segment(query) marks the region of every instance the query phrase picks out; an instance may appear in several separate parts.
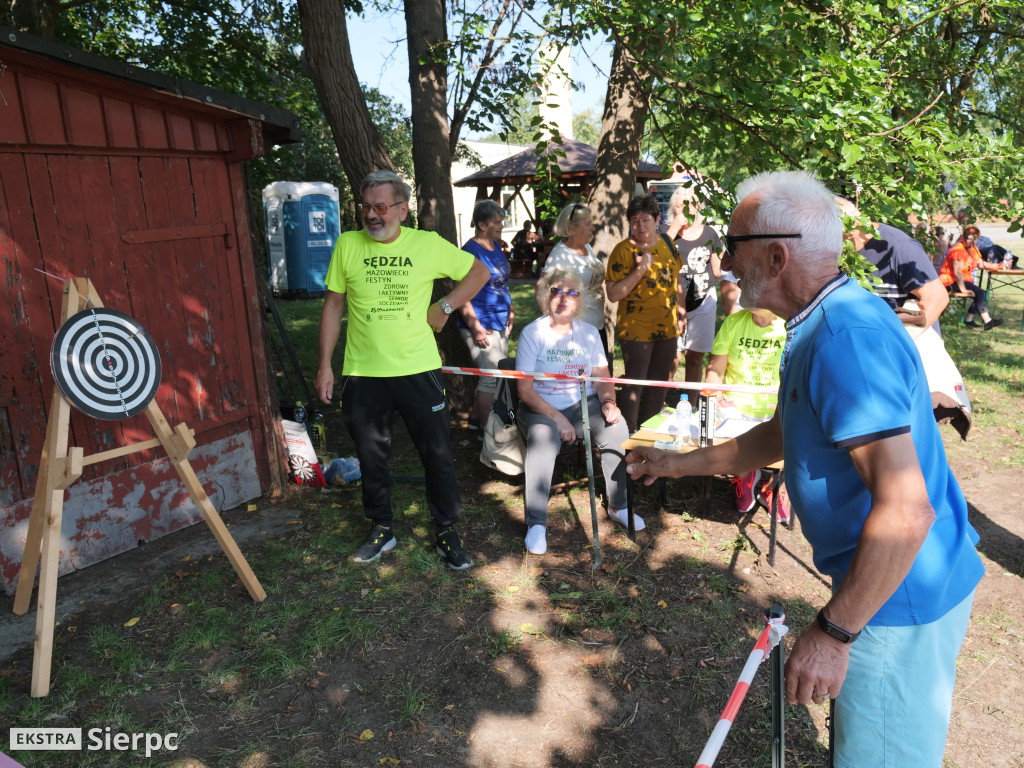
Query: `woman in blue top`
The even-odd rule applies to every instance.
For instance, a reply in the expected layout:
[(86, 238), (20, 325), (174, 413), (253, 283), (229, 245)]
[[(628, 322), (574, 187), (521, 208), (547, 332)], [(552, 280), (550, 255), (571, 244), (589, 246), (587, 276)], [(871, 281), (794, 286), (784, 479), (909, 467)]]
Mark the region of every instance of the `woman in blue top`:
[[(508, 339), (512, 331), (514, 316), (508, 282), (510, 266), (500, 246), (505, 214), (502, 208), (493, 200), (485, 199), (477, 202), (474, 208), (472, 222), (476, 235), (463, 246), (463, 250), (472, 254), (490, 270), (491, 278), (470, 301), (459, 307), (458, 325), (460, 334), (467, 345), (474, 367), (484, 369), (496, 369), (500, 360), (508, 356)], [(469, 426), (470, 430), (478, 430), (485, 424), (493, 403), (497, 379), (492, 377), (478, 377), (475, 401), (470, 413)], [(478, 438), (483, 439), (480, 431)]]

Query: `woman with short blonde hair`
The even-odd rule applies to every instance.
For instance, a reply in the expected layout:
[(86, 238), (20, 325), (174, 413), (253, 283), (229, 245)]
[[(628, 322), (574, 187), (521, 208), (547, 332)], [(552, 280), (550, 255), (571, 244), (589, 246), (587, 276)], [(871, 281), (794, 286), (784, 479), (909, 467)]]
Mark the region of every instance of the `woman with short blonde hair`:
[[(626, 526), (626, 474), (622, 444), (629, 434), (615, 401), (613, 384), (606, 382), (587, 382), (585, 404), (579, 382), (574, 380), (521, 379), (516, 382), (520, 405), (517, 416), (520, 425), (526, 430), (525, 493), (526, 548), (532, 554), (543, 554), (546, 550), (547, 511), (554, 463), (562, 445), (574, 442), (583, 431), (583, 406), (588, 408), (593, 441), (601, 450), (601, 463), (606, 485), (609, 518)], [(577, 276), (565, 270), (548, 271), (539, 282), (542, 305), (548, 312), (521, 330), (516, 356), (516, 370), (605, 378), (610, 376), (607, 361), (596, 327), (575, 318), (581, 306), (581, 282)], [(634, 515), (635, 529), (643, 529), (644, 522)]]

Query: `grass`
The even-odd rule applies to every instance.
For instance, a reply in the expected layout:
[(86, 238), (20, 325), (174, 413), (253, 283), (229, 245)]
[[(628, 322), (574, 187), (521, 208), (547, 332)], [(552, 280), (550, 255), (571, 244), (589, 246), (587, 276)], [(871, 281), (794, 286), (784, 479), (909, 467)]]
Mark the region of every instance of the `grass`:
[[(942, 319), (944, 341), (966, 384), (972, 405), (973, 428), (997, 435), (997, 448), (988, 459), (1008, 468), (1024, 468), (1024, 442), (1019, 419), (1007, 419), (1007, 415), (1019, 413), (1018, 403), (1024, 391), (1022, 379), (1021, 354), (1024, 337), (1020, 329), (1024, 302), (1024, 290), (1000, 286), (990, 296), (990, 310), (993, 316), (1004, 319), (1005, 325), (988, 332), (963, 329), (957, 309), (948, 309)], [(1020, 250), (1020, 242), (1001, 243)], [(954, 446), (952, 450), (961, 450), (967, 446)]]
[[(464, 519), (475, 543), (497, 553), (467, 574), (452, 574), (433, 553), (432, 530), (420, 485), (397, 483), (392, 490), (400, 545), (373, 568), (356, 567), (345, 559), (367, 533), (356, 488), (321, 495), (308, 490), (287, 500), (301, 506), (303, 524), (245, 553), (269, 595), (264, 603), (249, 603), (223, 557), (177, 568), (197, 569), (189, 578), (164, 577), (140, 595), (128, 615), (141, 618), (133, 628), (98, 620), (55, 649), (52, 693), (45, 699), (28, 699), (24, 677), (31, 660), (21, 655), (11, 676), (0, 676), (0, 720), (17, 725), (97, 724), (121, 730), (180, 731), (197, 759), (181, 766), (375, 765), (388, 758), (408, 760), (397, 745), (415, 742), (434, 754), (473, 728), (459, 695), (468, 679), (474, 692), (497, 688), (486, 716), (519, 715), (540, 705), (528, 696), (545, 671), (535, 660), (608, 651), (600, 663), (577, 673), (622, 700), (654, 711), (647, 723), (667, 737), (658, 758), (692, 764), (708, 722), (724, 703), (751, 644), (761, 605), (751, 605), (731, 564), (757, 558), (750, 537), (706, 525), (699, 512), (714, 501), (684, 484), (669, 502), (680, 513), (667, 536), (681, 553), (671, 563), (649, 565), (658, 547), (641, 548), (617, 534), (603, 541), (604, 568), (591, 574), (585, 547), (536, 568), (522, 557), (521, 540), (507, 535), (507, 518), (521, 501), (520, 485), (496, 478), (464, 498)], [(999, 293), (992, 310), (1008, 324), (987, 334), (958, 327), (952, 314), (944, 320), (946, 341), (966, 379), (975, 409), (975, 429), (1001, 435), (993, 461), (1008, 467), (1024, 466), (1017, 404), (1021, 396), (1019, 320), (1024, 294)], [(767, 766), (763, 682), (750, 695), (719, 764)], [(793, 765), (821, 764), (820, 711), (790, 706), (786, 740)], [(166, 766), (172, 754), (149, 761), (133, 753), (35, 753), (14, 754), (26, 766)], [(313, 371), (320, 300), (278, 302), (308, 377)], [(607, 727), (590, 734), (602, 750), (583, 762), (595, 765), (630, 764), (633, 742), (623, 714), (608, 710)], [(982, 635), (1001, 638), (999, 649), (976, 648), (974, 660), (1012, 652), (1023, 644), (1019, 616), (1000, 607), (973, 618)], [(772, 601), (784, 605), (790, 627), (812, 621), (825, 590), (817, 585), (796, 596), (779, 588)], [(553, 503), (552, 518), (569, 531), (590, 515), (584, 488)], [(495, 683), (494, 663), (502, 656), (530, 670), (531, 684), (522, 692)], [(520, 328), (538, 315), (530, 284), (514, 283), (513, 294)], [(423, 472), (414, 450), (395, 438), (394, 473), (416, 475)], [(636, 489), (638, 509), (658, 511), (657, 488)], [(378, 735), (364, 743), (357, 738), (368, 727)], [(596, 631), (604, 634), (590, 644), (581, 639)], [(972, 445), (953, 443), (951, 449), (969, 451)], [(520, 631), (528, 622), (544, 631)], [(420, 756), (412, 764), (438, 765)]]
[(496, 632), (488, 634), (485, 639), (487, 655), (492, 658), (496, 658), (512, 652), (520, 647), (522, 639), (518, 631), (508, 628), (502, 628)]

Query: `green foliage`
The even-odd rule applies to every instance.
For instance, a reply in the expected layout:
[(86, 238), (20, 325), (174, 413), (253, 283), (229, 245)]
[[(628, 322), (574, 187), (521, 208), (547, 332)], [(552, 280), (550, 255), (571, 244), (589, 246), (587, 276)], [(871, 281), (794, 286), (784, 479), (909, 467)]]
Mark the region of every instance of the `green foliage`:
[[(299, 144), (271, 147), (265, 157), (250, 162), (250, 205), (256, 221), (262, 221), (262, 187), (277, 180), (324, 181), (336, 185), (341, 193), (342, 229), (356, 227), (353, 202), (338, 156), (334, 140), (302, 58), (303, 43), (297, 4), (288, 0), (259, 0), (242, 6), (223, 0), (199, 4), (170, 5), (154, 0), (108, 0), (102, 3), (71, 4), (61, 10), (56, 29), (56, 39), (71, 46), (265, 103), (293, 112), (299, 117), (302, 131)], [(408, 117), (398, 104), (372, 87), (363, 89), (370, 112), (399, 171), (412, 176), (411, 131)]]
[(504, 141), (516, 144), (526, 144), (535, 143), (540, 137), (537, 126), (540, 117), (539, 106), (540, 102), (535, 97), (520, 94), (516, 96), (504, 112), (501, 129), (483, 136), (484, 141)]
[[(873, 290), (875, 285), (881, 282), (879, 277), (875, 273), (876, 268), (867, 258), (856, 251), (851, 240), (845, 238), (840, 259), (840, 270), (845, 274), (855, 280), (866, 289)], [(841, 214), (845, 231), (849, 231), (855, 226), (866, 235), (872, 237), (880, 237), (877, 230), (872, 223), (857, 222), (845, 214)]]
[[(1020, 0), (995, 5), (977, 0), (958, 4), (954, 13), (935, 0), (880, 5), (869, 0), (851, 0), (823, 5), (772, 0), (742, 0), (726, 4), (702, 0), (676, 5), (638, 0), (612, 5), (568, 1), (557, 6), (560, 18), (572, 20), (578, 30), (606, 29), (632, 49), (654, 82), (650, 128), (656, 136), (655, 152), (663, 167), (678, 160), (714, 179), (724, 190), (732, 190), (741, 178), (763, 170), (801, 167), (815, 172), (837, 192), (856, 193), (861, 210), (873, 220), (906, 221), (912, 212), (923, 218), (968, 200), (980, 215), (1005, 212), (1008, 205), (1019, 220), (1021, 148), (1020, 79), (1010, 65), (1020, 62), (1024, 13)], [(711, 195), (711, 204), (722, 216), (730, 205), (727, 197)]]
[(559, 165), (559, 158), (565, 158), (565, 152), (562, 146), (563, 142), (556, 126), (548, 126), (541, 122), (538, 115), (538, 126), (547, 128), (550, 132), (548, 137), (538, 138), (533, 154), (537, 157), (536, 180), (533, 186), (536, 213), (542, 222), (556, 218), (565, 202), (560, 191), (561, 169)]
[(516, 134), (524, 125), (529, 126), (533, 116), (529, 113), (524, 120), (519, 112), (525, 106), (523, 96), (533, 92), (539, 79), (537, 71), (540, 64), (536, 28), (529, 24), (533, 2), (497, 4), (482, 0), (476, 4), (461, 1), (448, 4), (448, 24), (451, 42), (435, 54), (447, 63), (449, 82), (449, 105), (452, 138), (458, 140), (463, 125), (473, 131), (485, 132), (497, 125), (500, 133)]
[(580, 112), (574, 114), (572, 123), (574, 138), (578, 141), (589, 144), (593, 146), (597, 146), (600, 140), (601, 118), (592, 108), (588, 108)]

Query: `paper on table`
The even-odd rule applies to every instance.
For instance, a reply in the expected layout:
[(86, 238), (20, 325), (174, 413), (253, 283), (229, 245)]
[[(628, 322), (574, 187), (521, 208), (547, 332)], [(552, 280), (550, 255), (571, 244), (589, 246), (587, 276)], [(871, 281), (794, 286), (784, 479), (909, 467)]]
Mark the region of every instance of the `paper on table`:
[(715, 434), (716, 439), (730, 439), (744, 433), (760, 423), (768, 421), (770, 417), (762, 418), (755, 418), (746, 415), (734, 407), (726, 407), (717, 409), (720, 419), (716, 425)]
[[(675, 437), (675, 432), (670, 431), (670, 427), (673, 423), (673, 417), (676, 410), (670, 407), (665, 407), (660, 412), (643, 423), (640, 428), (648, 429), (660, 434)], [(695, 431), (699, 423), (696, 419), (696, 414), (691, 414), (690, 427), (691, 438), (696, 438), (697, 432)]]
[[(725, 439), (734, 438), (769, 418), (755, 418), (747, 416), (733, 406), (727, 406), (716, 409), (716, 420), (715, 437)], [(659, 434), (672, 435), (668, 427), (671, 422), (670, 416), (674, 414), (674, 408), (664, 408), (659, 414), (647, 420), (642, 426)], [(699, 438), (699, 414), (693, 411), (690, 422), (690, 437), (695, 444)]]

